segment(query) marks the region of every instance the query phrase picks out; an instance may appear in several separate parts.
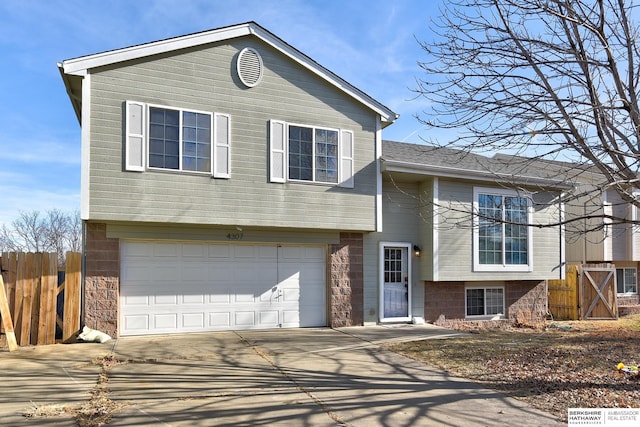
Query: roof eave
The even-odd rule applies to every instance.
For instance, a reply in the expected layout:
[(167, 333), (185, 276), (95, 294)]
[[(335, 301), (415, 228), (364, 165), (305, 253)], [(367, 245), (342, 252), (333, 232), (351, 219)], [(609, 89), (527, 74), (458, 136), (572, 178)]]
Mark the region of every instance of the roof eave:
[(78, 78), (77, 76), (73, 75), (65, 74), (62, 63), (58, 63), (58, 69), (61, 75), (65, 88), (67, 94), (71, 102), (78, 121), (81, 126), (82, 123), (81, 116), (82, 105), (81, 94), (79, 95), (74, 93), (72, 88), (71, 79)]
[(391, 172), (404, 173), (427, 176), (440, 177), (477, 181), (515, 184), (519, 185), (536, 186), (547, 188), (553, 190), (567, 190), (573, 188), (573, 186), (565, 183), (543, 178), (526, 176), (515, 176), (510, 174), (463, 169), (445, 166), (429, 165), (400, 161), (381, 159), (382, 166), (381, 169), (384, 172)]
[(246, 23), (177, 37), (75, 58), (62, 61), (59, 65), (62, 74), (78, 76), (84, 76), (90, 69), (149, 56), (249, 35), (254, 35), (325, 80), (340, 90), (351, 96), (380, 115), (384, 127), (394, 122), (399, 115), (318, 63), (254, 22)]

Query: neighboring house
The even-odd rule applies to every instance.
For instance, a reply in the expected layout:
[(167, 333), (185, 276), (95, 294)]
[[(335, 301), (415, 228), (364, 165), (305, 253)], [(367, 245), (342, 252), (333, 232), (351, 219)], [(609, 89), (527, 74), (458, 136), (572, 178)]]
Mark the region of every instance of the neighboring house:
[[(472, 320), (506, 318), (522, 321), (538, 320), (547, 314), (546, 279), (562, 278), (564, 274), (564, 258), (561, 226), (555, 225), (562, 217), (562, 192), (569, 188), (562, 179), (538, 173), (530, 174), (518, 167), (486, 157), (457, 150), (387, 141), (383, 141), (383, 232), (365, 235), (365, 260), (372, 260), (379, 250), (382, 291), (379, 297), (372, 293), (365, 295), (365, 308), (373, 305), (374, 301), (389, 301), (381, 310), (381, 320), (405, 319), (418, 314), (433, 322), (440, 317)], [(406, 289), (409, 304), (403, 307), (401, 294)], [(374, 262), (365, 271), (365, 276), (375, 274)], [(414, 246), (421, 251), (419, 256), (411, 256)], [(539, 223), (541, 227), (526, 226)]]
[(234, 329), (358, 325), (377, 319), (377, 313), (363, 310), (363, 295), (378, 284), (365, 282), (363, 266), (364, 236), (382, 228), (380, 159), (383, 128), (398, 118), (394, 112), (255, 23), (252, 22), (66, 60), (58, 66), (82, 129), (81, 214), (84, 224), (84, 323), (115, 336)]
[(571, 184), (572, 188), (565, 196), (565, 218), (567, 222), (565, 229), (566, 250), (566, 262), (573, 265), (611, 263), (615, 265), (616, 271), (617, 302), (619, 306), (639, 305), (637, 273), (640, 265), (640, 228), (625, 221), (636, 221), (640, 219), (637, 208), (630, 203), (623, 201), (618, 193), (606, 183), (605, 177), (593, 165), (579, 165), (557, 161), (537, 160), (501, 155), (496, 155), (495, 160), (534, 167), (547, 173), (565, 177), (566, 182)]

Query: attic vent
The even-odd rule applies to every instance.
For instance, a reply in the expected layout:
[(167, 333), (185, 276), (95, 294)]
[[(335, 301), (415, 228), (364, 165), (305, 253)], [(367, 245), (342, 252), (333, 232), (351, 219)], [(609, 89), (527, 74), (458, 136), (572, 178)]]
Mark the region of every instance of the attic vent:
[(263, 73), (263, 66), (262, 59), (258, 52), (251, 48), (245, 48), (238, 54), (237, 65), (237, 72), (242, 83), (248, 87), (254, 87), (260, 83)]

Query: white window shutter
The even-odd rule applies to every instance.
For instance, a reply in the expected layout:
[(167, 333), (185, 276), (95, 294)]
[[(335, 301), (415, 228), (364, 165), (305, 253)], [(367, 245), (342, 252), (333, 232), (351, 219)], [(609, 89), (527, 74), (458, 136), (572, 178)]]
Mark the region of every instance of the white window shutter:
[(341, 130), (340, 151), (339, 176), (340, 176), (339, 183), (340, 187), (353, 188), (354, 186), (354, 139), (353, 132), (344, 130)]
[(216, 178), (230, 178), (231, 174), (231, 143), (230, 138), (231, 132), (230, 125), (230, 116), (225, 114), (216, 113), (214, 116), (214, 128), (215, 132), (214, 137), (213, 152), (213, 176)]
[(142, 172), (145, 168), (145, 104), (137, 102), (126, 101), (125, 122), (125, 169), (129, 171), (135, 171)]
[(286, 182), (286, 153), (287, 141), (286, 123), (281, 121), (271, 120), (270, 123), (270, 141), (269, 176), (270, 182), (282, 183)]

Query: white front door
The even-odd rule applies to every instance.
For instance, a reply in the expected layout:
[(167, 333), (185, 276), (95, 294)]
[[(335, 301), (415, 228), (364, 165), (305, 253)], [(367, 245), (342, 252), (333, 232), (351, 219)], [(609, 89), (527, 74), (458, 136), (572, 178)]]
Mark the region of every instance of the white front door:
[(396, 245), (390, 244), (381, 246), (381, 308), (382, 320), (409, 320), (410, 316), (410, 298), (411, 300), (409, 244)]

